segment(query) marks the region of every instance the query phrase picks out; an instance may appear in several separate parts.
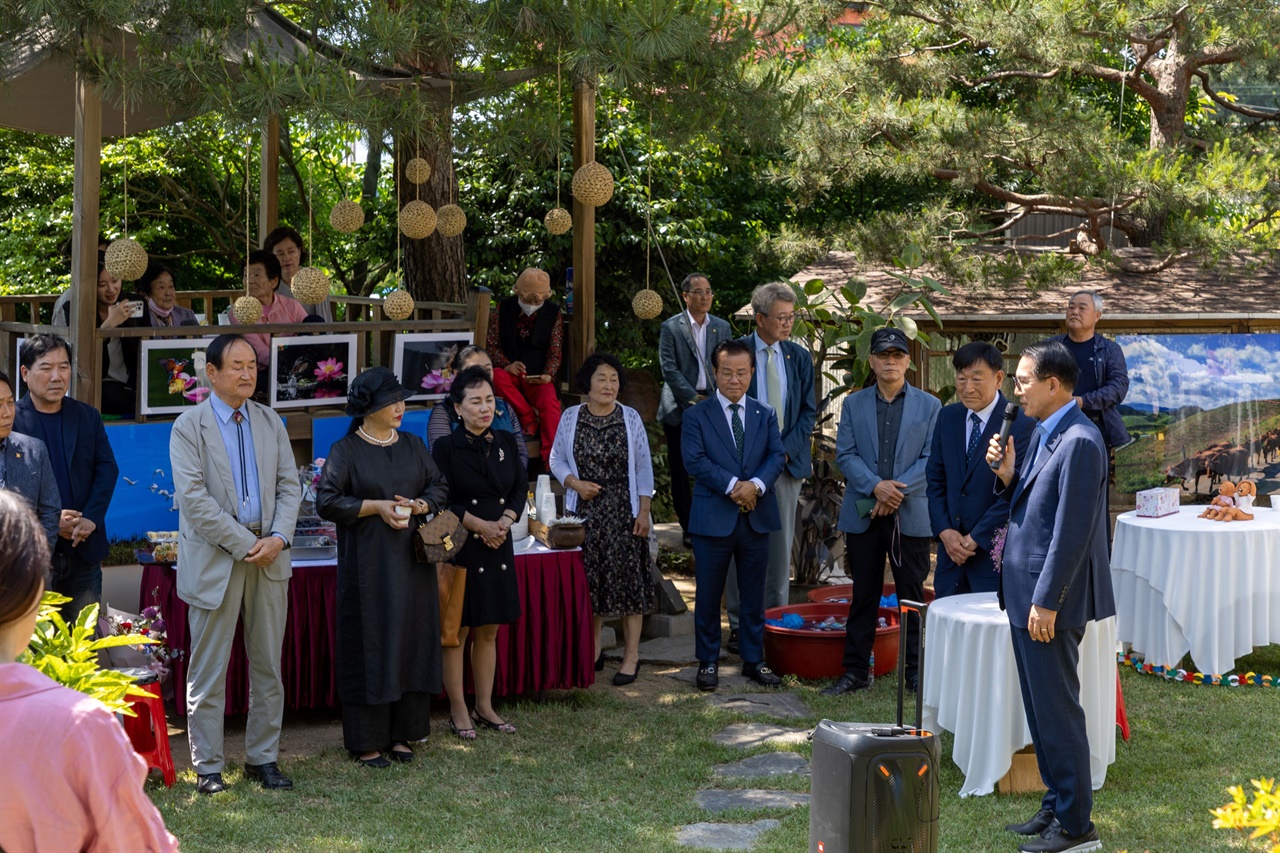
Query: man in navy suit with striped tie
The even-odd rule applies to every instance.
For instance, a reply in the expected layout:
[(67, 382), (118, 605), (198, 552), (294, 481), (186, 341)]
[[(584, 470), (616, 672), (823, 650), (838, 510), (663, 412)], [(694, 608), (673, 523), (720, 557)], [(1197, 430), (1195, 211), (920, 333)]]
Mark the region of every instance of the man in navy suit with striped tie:
[(717, 689), (721, 633), (720, 604), (731, 559), (736, 562), (740, 602), (740, 632), (743, 675), (765, 686), (777, 686), (781, 680), (763, 662), (764, 584), (768, 558), (769, 535), (780, 527), (779, 508), (773, 487), (785, 464), (785, 453), (775, 415), (768, 406), (747, 396), (754, 369), (752, 349), (740, 340), (722, 342), (711, 355), (717, 392), (685, 412), (682, 438), (685, 467), (695, 480), (691, 523), (696, 579), (695, 612), (696, 657), (700, 662), (697, 687), (705, 692)]
[[(995, 477), (985, 459), (987, 444), (999, 433), (1008, 401), (1000, 391), (1005, 378), (1002, 353), (990, 343), (975, 341), (962, 346), (953, 356), (958, 402), (943, 407), (939, 413), (926, 468), (927, 495), (932, 535), (938, 543), (934, 588), (938, 597), (973, 592), (996, 592), (999, 580), (990, 551), (995, 533), (1007, 524), (1009, 513), (1007, 496), (994, 494)], [(1018, 452), (1025, 454), (1028, 440), (1035, 425), (1033, 419), (1019, 412), (1011, 431)]]

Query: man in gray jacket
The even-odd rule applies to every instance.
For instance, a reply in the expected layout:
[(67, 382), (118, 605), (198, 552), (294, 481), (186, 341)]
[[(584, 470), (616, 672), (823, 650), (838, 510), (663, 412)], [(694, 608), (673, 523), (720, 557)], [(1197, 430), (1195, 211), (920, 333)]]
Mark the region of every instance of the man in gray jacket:
[[(837, 439), (837, 463), (847, 481), (838, 529), (846, 533), (846, 569), (853, 582), (843, 664), (846, 672), (823, 692), (829, 696), (869, 689), (873, 679), (869, 665), (876, 627), (886, 556), (892, 571), (898, 597), (921, 602), (929, 569), (931, 533), (926, 487), (926, 467), (940, 404), (936, 398), (906, 383), (906, 372), (910, 364), (908, 339), (900, 329), (885, 327), (873, 333), (869, 360), (876, 384), (844, 399)], [(904, 675), (908, 689), (917, 689), (919, 645), (917, 630), (909, 631)]]
[(730, 325), (726, 320), (709, 315), (714, 295), (706, 274), (695, 272), (687, 275), (680, 285), (687, 310), (665, 320), (660, 329), (659, 356), (664, 382), (657, 416), (664, 426), (673, 500), (686, 547), (690, 547), (689, 519), (692, 491), (690, 479), (683, 462), (681, 437), (684, 411), (716, 390), (710, 359), (717, 345), (731, 337)]

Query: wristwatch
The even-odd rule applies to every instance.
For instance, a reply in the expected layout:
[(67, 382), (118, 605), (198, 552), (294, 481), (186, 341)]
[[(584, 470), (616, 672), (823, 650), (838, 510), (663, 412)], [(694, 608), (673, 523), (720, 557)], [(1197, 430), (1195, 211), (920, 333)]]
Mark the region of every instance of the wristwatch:
[(752, 482), (755, 487), (757, 497), (762, 496), (764, 492), (763, 488), (757, 483)]

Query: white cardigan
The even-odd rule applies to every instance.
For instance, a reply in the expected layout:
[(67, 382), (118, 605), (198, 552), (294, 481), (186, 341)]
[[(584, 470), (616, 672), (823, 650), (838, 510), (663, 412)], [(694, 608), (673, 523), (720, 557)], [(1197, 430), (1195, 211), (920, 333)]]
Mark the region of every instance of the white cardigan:
[[(642, 419), (637, 411), (620, 403), (627, 431), (629, 488), (633, 518), (640, 516), (640, 496), (653, 497), (654, 484), (648, 438)], [(579, 412), (584, 405), (576, 405), (565, 410), (560, 421), (549, 461), (552, 474), (563, 486), (570, 475), (579, 476), (577, 463), (573, 456), (573, 449)], [(579, 496), (577, 492), (566, 487), (565, 496), (565, 513), (573, 513), (576, 509)]]

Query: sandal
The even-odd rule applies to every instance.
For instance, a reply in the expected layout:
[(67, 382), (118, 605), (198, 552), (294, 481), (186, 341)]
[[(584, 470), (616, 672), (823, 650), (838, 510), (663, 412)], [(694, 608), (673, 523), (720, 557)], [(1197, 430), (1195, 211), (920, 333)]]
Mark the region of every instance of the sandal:
[(387, 756), (390, 760), (401, 763), (411, 763), (414, 759), (414, 752), (410, 746), (404, 742), (396, 742), (392, 744)]
[(516, 728), (508, 722), (502, 721), (497, 723), (490, 721), (482, 716), (477, 712), (472, 711), (472, 719), (485, 728), (500, 732), (504, 734), (516, 734)]
[(455, 736), (464, 741), (474, 741), (477, 737), (477, 731), (473, 728), (468, 728), (462, 729), (458, 728), (451, 717), (449, 721), (451, 731)]

